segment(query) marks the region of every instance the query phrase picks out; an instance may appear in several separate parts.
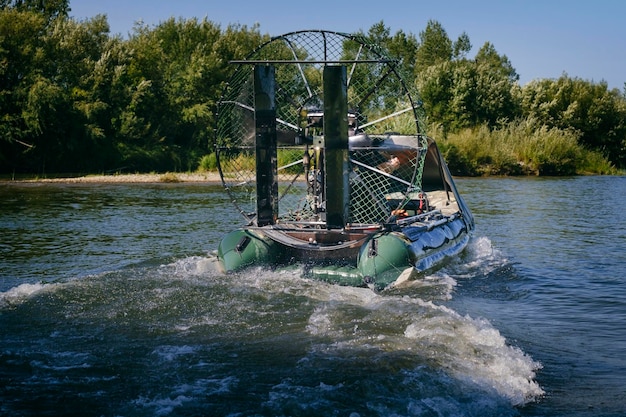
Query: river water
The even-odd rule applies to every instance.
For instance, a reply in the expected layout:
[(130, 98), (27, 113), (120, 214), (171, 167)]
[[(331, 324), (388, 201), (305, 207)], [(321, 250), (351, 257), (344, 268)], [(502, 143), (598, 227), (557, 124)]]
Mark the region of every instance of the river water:
[(463, 255), (403, 288), (374, 294), (370, 289), (341, 287), (302, 278), (299, 270), (273, 271), (256, 268), (227, 276), (216, 270), (214, 252), (222, 235), (241, 224), (239, 216), (220, 186), (193, 184), (112, 185), (0, 184), (0, 416), (569, 416), (626, 416), (626, 177), (579, 177), (557, 179), (525, 178), (459, 179), (457, 185), (476, 216), (477, 230)]

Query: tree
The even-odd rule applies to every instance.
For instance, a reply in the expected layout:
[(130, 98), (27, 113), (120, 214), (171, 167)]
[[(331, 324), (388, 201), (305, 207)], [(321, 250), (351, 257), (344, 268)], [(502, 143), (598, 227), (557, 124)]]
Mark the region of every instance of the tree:
[(429, 121), (441, 125), (445, 134), (476, 122), (476, 118), (474, 114), (476, 97), (476, 71), (475, 66), (465, 58), (472, 46), (468, 35), (464, 31), (454, 43), (449, 38), (446, 31), (438, 21), (429, 20), (425, 30), (419, 33), (420, 43), (416, 51), (415, 78)]
[(41, 57), (43, 50), (43, 43), (40, 37), (46, 30), (46, 23), (41, 15), (31, 12), (20, 12), (11, 8), (3, 8), (0, 13), (0, 159), (2, 170), (20, 170), (22, 156), (26, 153), (31, 153), (35, 145), (29, 132), (30, 128), (25, 119), (29, 117), (22, 112), (28, 99), (30, 87), (37, 78), (40, 71)]
[(464, 31), (459, 37), (453, 44), (453, 58), (457, 59), (461, 59), (465, 58), (466, 54), (471, 50), (472, 46), (468, 35)]
[[(390, 29), (381, 21), (371, 26), (366, 34), (360, 34), (371, 49), (379, 55), (368, 57), (371, 58), (387, 57), (398, 62), (392, 66), (405, 83), (405, 87), (411, 90), (413, 86), (412, 80), (418, 45), (415, 36), (406, 34), (402, 31), (398, 31), (392, 37)], [(406, 108), (410, 103), (400, 102), (399, 89), (403, 88), (398, 84), (398, 79), (394, 77), (386, 78), (381, 70), (386, 71), (391, 67), (385, 66), (358, 66), (355, 70), (360, 76), (352, 78), (361, 80), (361, 86), (352, 86), (356, 96), (360, 93), (367, 94), (367, 99), (361, 97), (360, 108), (370, 107), (370, 111), (380, 111), (382, 115), (401, 108)], [(351, 51), (349, 45), (343, 45), (351, 54), (347, 59), (355, 59), (358, 47), (355, 43), (352, 47), (357, 48)], [(374, 85), (376, 85), (375, 95), (372, 95)]]
[(442, 25), (438, 22), (433, 20), (429, 20), (425, 29), (419, 33), (420, 44), (416, 52), (416, 60), (415, 69), (418, 75), (422, 71), (429, 67), (446, 62), (451, 61), (453, 54), (453, 44)]
[(68, 16), (69, 11), (71, 11), (69, 4), (69, 0), (0, 0), (0, 9), (13, 9), (17, 11), (23, 12), (27, 11), (36, 13), (44, 17), (48, 23), (60, 17), (64, 18)]
[(111, 120), (115, 117), (116, 103), (124, 97), (116, 87), (116, 82), (124, 71), (125, 61), (120, 38), (109, 38), (109, 27), (105, 17), (100, 15), (80, 23), (62, 16), (49, 23), (40, 13), (10, 9), (0, 11), (0, 26), (3, 32), (0, 36), (0, 57), (8, 62), (0, 78), (2, 118), (0, 126), (4, 143), (0, 144), (0, 154), (3, 158), (2, 170), (33, 172), (80, 172), (105, 169), (115, 164), (117, 157), (111, 141), (112, 131)]
[[(169, 19), (153, 27), (138, 24), (128, 40), (111, 36), (106, 18), (101, 16), (79, 22), (68, 18), (69, 0), (0, 0), (0, 172), (89, 172), (110, 170), (161, 171), (195, 169), (200, 158), (208, 152), (212, 138), (216, 103), (235, 67), (229, 61), (243, 58), (270, 37), (260, 34), (258, 26), (229, 25), (225, 30), (205, 19)], [(584, 147), (603, 151), (617, 167), (626, 167), (626, 91), (609, 90), (605, 82), (592, 83), (564, 75), (556, 80), (538, 80), (521, 87), (517, 84), (518, 75), (506, 55), (500, 55), (491, 43), (484, 43), (473, 59), (467, 56), (473, 46), (465, 32), (453, 43), (439, 22), (430, 20), (418, 38), (399, 30), (394, 35), (382, 21), (359, 35), (399, 60), (394, 70), (400, 72), (408, 88), (417, 87), (430, 122), (441, 124), (444, 133), (481, 125), (494, 130), (504, 121), (522, 117), (538, 121), (540, 126), (575, 131)], [(372, 90), (373, 80), (386, 79), (380, 67), (358, 66), (354, 71), (371, 71), (358, 77), (366, 81), (361, 86), (351, 85), (351, 98), (357, 104), (384, 113), (408, 104), (399, 102), (398, 85), (385, 81)], [(343, 44), (346, 59), (354, 59), (359, 51), (357, 42)], [(292, 58), (292, 51), (276, 49), (275, 54)], [(301, 75), (282, 72), (278, 77), (297, 77)], [(376, 58), (379, 51), (374, 45), (374, 53), (364, 58)]]
[(486, 42), (479, 50), (476, 55), (475, 60), (477, 65), (486, 67), (489, 70), (496, 73), (500, 77), (505, 78), (511, 82), (519, 81), (519, 77), (506, 55), (499, 55), (492, 44), (490, 42)]
[(478, 123), (486, 122), (490, 126), (495, 126), (500, 120), (512, 120), (519, 116), (518, 106), (513, 94), (513, 90), (519, 77), (515, 70), (506, 56), (498, 54), (491, 43), (487, 42), (479, 50), (474, 60), (476, 67), (476, 99), (473, 120)]
[(535, 118), (545, 125), (562, 129), (574, 129), (580, 133), (580, 141), (586, 148), (599, 150), (605, 153), (611, 162), (621, 168), (626, 167), (626, 101), (617, 89), (609, 90), (606, 82), (594, 83), (575, 78), (573, 79), (564, 74), (557, 80), (546, 79), (532, 81), (521, 88), (521, 104), (524, 116)]
[[(472, 47), (469, 38), (464, 32), (453, 45), (440, 25), (431, 21), (425, 31), (420, 36), (423, 42), (418, 49), (418, 57), (422, 56), (422, 68), (417, 74), (416, 81), (424, 102), (430, 122), (442, 125), (444, 133), (483, 124), (494, 127), (504, 120), (512, 120), (520, 115), (519, 107), (514, 92), (517, 87), (518, 76), (507, 57), (498, 54), (492, 44), (488, 42), (481, 47), (474, 59), (467, 59), (466, 55)], [(431, 62), (429, 66), (423, 68), (424, 62)], [(438, 44), (444, 45), (441, 47), (432, 46)]]
[(457, 120), (451, 106), (453, 100), (454, 72), (455, 69), (453, 63), (449, 61), (446, 61), (424, 68), (420, 73), (416, 81), (429, 123), (441, 124), (444, 135), (448, 132), (457, 128), (456, 124)]
[(201, 156), (207, 153), (213, 129), (213, 118), (216, 103), (232, 69), (228, 62), (232, 59), (241, 59), (263, 40), (256, 26), (250, 30), (245, 26), (229, 26), (223, 33), (218, 25), (205, 19), (172, 19), (162, 22), (153, 29), (138, 24), (127, 44), (132, 53), (132, 61), (128, 71), (130, 84), (136, 89), (120, 120), (119, 141), (124, 146), (125, 164), (144, 171), (148, 165), (157, 170), (195, 169)]

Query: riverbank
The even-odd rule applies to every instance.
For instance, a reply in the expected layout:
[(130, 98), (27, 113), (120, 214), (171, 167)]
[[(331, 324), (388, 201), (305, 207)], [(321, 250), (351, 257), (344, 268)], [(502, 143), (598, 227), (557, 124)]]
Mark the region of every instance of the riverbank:
[(219, 183), (221, 180), (218, 172), (204, 172), (202, 173), (167, 173), (159, 174), (155, 173), (143, 174), (125, 174), (103, 175), (91, 175), (72, 177), (65, 177), (43, 178), (39, 177), (25, 178), (0, 178), (0, 182), (41, 183), (183, 183), (197, 183), (202, 182)]
[[(221, 179), (218, 172), (204, 172), (200, 173), (163, 173), (123, 174), (72, 176), (61, 176), (49, 178), (43, 177), (0, 177), (0, 184), (15, 183), (86, 183), (101, 184), (114, 183), (129, 183), (127, 184), (140, 183), (212, 183), (221, 184)], [(620, 171), (613, 175), (621, 176), (626, 174), (625, 172)], [(512, 177), (520, 177), (525, 175), (512, 175)], [(488, 177), (491, 175), (482, 175), (482, 177)]]

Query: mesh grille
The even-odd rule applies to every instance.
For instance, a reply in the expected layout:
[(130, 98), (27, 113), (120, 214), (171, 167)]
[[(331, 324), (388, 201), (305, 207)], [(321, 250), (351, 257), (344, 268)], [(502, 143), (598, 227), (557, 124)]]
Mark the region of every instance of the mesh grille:
[[(249, 61), (283, 61), (275, 64), (278, 147), (277, 153), (279, 209), (278, 222), (295, 222), (316, 227), (323, 223), (326, 197), (323, 193), (323, 178), (320, 163), (324, 153), (315, 146), (322, 134), (322, 127), (312, 123), (323, 107), (322, 75), (324, 65), (345, 65), (347, 74), (350, 141), (350, 193), (349, 224), (376, 224), (386, 221), (394, 210), (402, 207), (408, 194), (421, 189), (421, 166), (427, 139), (421, 135), (420, 115), (415, 104), (415, 93), (410, 93), (397, 71), (399, 66), (374, 45), (368, 44), (364, 38), (326, 31), (306, 31), (280, 36), (261, 46), (248, 57)], [(240, 63), (229, 82), (218, 107), (216, 134), (216, 149), (222, 182), (239, 210), (248, 221), (254, 222), (256, 209), (255, 148), (253, 65)]]

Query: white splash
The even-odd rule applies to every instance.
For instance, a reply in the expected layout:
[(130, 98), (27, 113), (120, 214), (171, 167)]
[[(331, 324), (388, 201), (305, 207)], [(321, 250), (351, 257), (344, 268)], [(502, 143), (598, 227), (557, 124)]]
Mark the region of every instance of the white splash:
[(56, 287), (59, 284), (44, 284), (38, 283), (36, 284), (22, 284), (16, 287), (12, 288), (5, 292), (0, 293), (0, 309), (14, 307), (23, 303), (35, 295), (44, 291), (50, 290)]
[(493, 247), (491, 240), (487, 237), (481, 236), (471, 240), (465, 251), (465, 255), (461, 260), (461, 270), (470, 271), (474, 270), (478, 268), (484, 273), (488, 273), (493, 270), (509, 262), (509, 261), (501, 251)]
[[(502, 335), (487, 320), (461, 316), (452, 309), (413, 297), (404, 296), (375, 295), (362, 289), (360, 302), (356, 302), (354, 289), (349, 289), (345, 294), (343, 286), (334, 292), (334, 301), (330, 300), (317, 306), (310, 316), (306, 329), (309, 334), (333, 340), (332, 346), (336, 348), (352, 347), (369, 348), (385, 351), (402, 351), (417, 355), (438, 368), (443, 369), (456, 379), (479, 387), (486, 392), (494, 392), (514, 406), (523, 405), (545, 394), (535, 380), (536, 372), (542, 366), (516, 347), (510, 346)], [(359, 307), (346, 307), (345, 302)], [(342, 297), (344, 302), (338, 302)]]
[(219, 271), (219, 264), (216, 256), (210, 254), (205, 257), (197, 256), (193, 256), (177, 260), (173, 263), (162, 267), (172, 267), (176, 276), (188, 277), (191, 276), (200, 276), (210, 274), (214, 274)]
[(437, 306), (439, 310), (445, 314), (436, 316), (427, 320), (417, 320), (409, 325), (404, 332), (405, 336), (423, 349), (437, 352), (436, 362), (447, 369), (459, 379), (470, 381), (487, 389), (492, 389), (510, 401), (513, 406), (522, 405), (541, 396), (545, 393), (534, 380), (536, 371), (542, 367), (518, 348), (508, 345), (505, 338), (485, 319), (474, 319), (468, 316), (462, 317), (448, 308)]
[(171, 362), (181, 356), (194, 354), (196, 351), (198, 349), (192, 346), (185, 345), (183, 346), (160, 346), (153, 351), (153, 353), (158, 355), (163, 361)]

